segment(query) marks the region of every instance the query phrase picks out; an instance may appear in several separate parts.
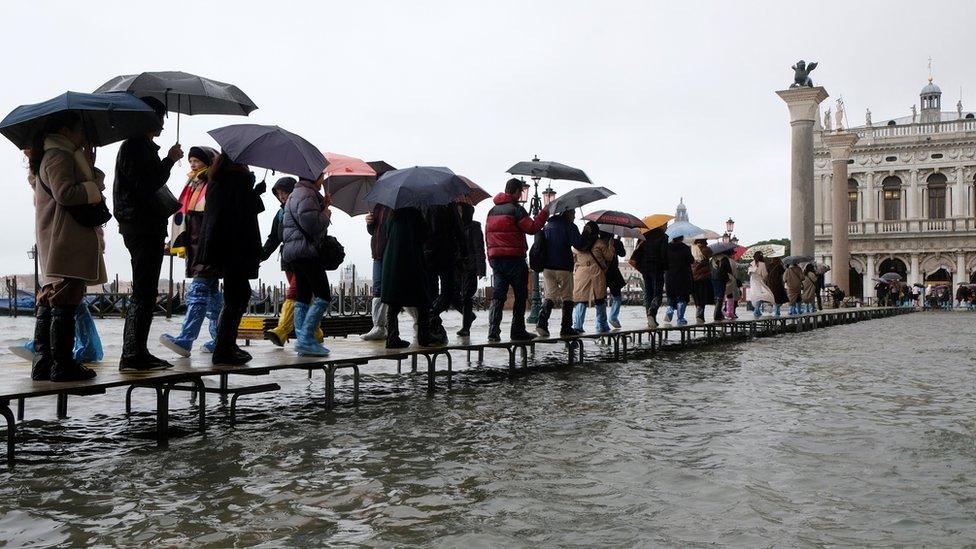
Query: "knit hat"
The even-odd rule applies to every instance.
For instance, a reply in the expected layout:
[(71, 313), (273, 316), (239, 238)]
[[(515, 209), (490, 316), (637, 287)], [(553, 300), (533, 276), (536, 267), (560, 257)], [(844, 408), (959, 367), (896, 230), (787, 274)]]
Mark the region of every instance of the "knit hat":
[(216, 151), (209, 147), (194, 146), (190, 148), (187, 158), (195, 158), (201, 161), (207, 166), (211, 166), (216, 156)]
[(273, 193), (280, 191), (289, 194), (293, 192), (294, 188), (297, 183), (296, 179), (292, 177), (286, 176), (278, 179), (272, 188)]

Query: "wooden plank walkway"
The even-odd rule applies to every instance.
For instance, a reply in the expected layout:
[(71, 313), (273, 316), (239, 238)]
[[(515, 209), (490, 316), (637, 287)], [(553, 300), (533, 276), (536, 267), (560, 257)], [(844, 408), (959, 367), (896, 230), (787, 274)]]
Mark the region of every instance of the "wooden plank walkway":
[[(796, 316), (766, 317), (723, 322), (660, 327), (654, 330), (644, 329), (618, 330), (602, 334), (590, 333), (575, 337), (554, 337), (524, 342), (506, 341), (491, 343), (481, 333), (442, 347), (413, 347), (397, 350), (386, 350), (381, 342), (364, 342), (357, 340), (330, 340), (327, 344), (333, 353), (328, 357), (298, 357), (289, 350), (270, 346), (251, 349), (256, 357), (247, 366), (213, 366), (207, 353), (175, 361), (172, 369), (142, 373), (118, 372), (118, 361), (106, 361), (93, 366), (99, 375), (93, 380), (63, 383), (30, 380), (28, 364), (0, 364), (0, 413), (6, 420), (7, 462), (14, 462), (18, 420), (23, 420), (25, 400), (39, 397), (57, 395), (57, 416), (66, 418), (68, 397), (98, 395), (114, 388), (126, 388), (126, 413), (130, 412), (132, 391), (142, 388), (156, 392), (156, 437), (158, 446), (166, 446), (168, 441), (169, 397), (173, 391), (191, 392), (191, 400), (198, 398), (198, 430), (206, 430), (206, 394), (218, 394), (224, 399), (230, 397), (230, 420), (234, 424), (238, 399), (246, 395), (279, 390), (277, 382), (231, 387), (228, 376), (263, 376), (279, 370), (306, 370), (310, 379), (315, 371), (324, 372), (326, 407), (334, 406), (336, 372), (341, 369), (351, 369), (353, 380), (353, 404), (358, 403), (360, 366), (385, 361), (396, 362), (396, 373), (401, 373), (406, 360), (411, 371), (426, 370), (429, 391), (435, 391), (438, 371), (449, 378), (453, 370), (453, 353), (465, 353), (470, 363), (473, 353), (481, 363), (486, 352), (497, 350), (507, 352), (509, 373), (529, 367), (538, 346), (557, 346), (565, 349), (567, 365), (582, 364), (587, 360), (586, 345), (594, 346), (601, 360), (626, 361), (630, 356), (651, 354), (666, 348), (727, 342), (786, 333), (792, 333), (909, 313), (915, 309), (879, 308), (836, 309)], [(16, 419), (10, 405), (16, 402)], [(209, 386), (204, 380), (217, 381)]]

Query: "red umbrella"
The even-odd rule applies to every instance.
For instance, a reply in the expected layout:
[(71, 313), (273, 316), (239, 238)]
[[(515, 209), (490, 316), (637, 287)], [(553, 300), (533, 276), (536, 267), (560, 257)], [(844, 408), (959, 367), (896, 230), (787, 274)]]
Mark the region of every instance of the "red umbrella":
[(737, 261), (747, 252), (748, 248), (741, 246), (736, 246), (733, 252), (732, 256), (735, 261)]
[(610, 225), (615, 225), (625, 227), (643, 229), (647, 228), (644, 222), (639, 218), (631, 214), (619, 211), (605, 210), (597, 210), (583, 217), (583, 219), (601, 224)]
[(470, 189), (468, 193), (454, 201), (468, 204), (472, 206), (476, 206), (480, 202), (490, 197), (491, 195), (481, 187), (465, 176), (459, 176), (467, 185)]
[(332, 204), (343, 211), (352, 216), (368, 213), (373, 207), (364, 200), (377, 179), (377, 173), (369, 164), (357, 158), (334, 153), (324, 153), (329, 165), (323, 170), (326, 191), (332, 194)]

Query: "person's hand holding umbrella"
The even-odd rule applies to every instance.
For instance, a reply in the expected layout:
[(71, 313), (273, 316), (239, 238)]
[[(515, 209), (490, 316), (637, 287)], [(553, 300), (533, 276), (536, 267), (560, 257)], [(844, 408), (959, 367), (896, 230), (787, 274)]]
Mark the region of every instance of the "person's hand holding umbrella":
[(181, 146), (178, 142), (169, 149), (167, 156), (171, 161), (175, 163), (179, 161), (183, 158), (184, 154)]

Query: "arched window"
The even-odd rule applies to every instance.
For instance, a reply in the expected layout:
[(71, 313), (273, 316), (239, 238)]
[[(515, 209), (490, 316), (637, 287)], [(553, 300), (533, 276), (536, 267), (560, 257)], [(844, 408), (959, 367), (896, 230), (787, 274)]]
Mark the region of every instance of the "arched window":
[(952, 284), (952, 274), (944, 267), (940, 267), (932, 273), (926, 275), (924, 281), (937, 284)]
[(854, 222), (858, 221), (858, 192), (857, 181), (851, 177), (848, 181), (849, 216), (849, 221)]
[(878, 268), (878, 276), (882, 276), (888, 273), (896, 273), (901, 276), (903, 281), (907, 280), (907, 267), (904, 262), (896, 258), (888, 258), (881, 262)]
[(896, 125), (896, 122), (893, 120), (891, 120), (885, 125), (892, 126)]
[(967, 119), (972, 119), (976, 118), (973, 113), (969, 113), (965, 115), (966, 120)]
[(887, 221), (893, 221), (900, 220), (901, 212), (901, 189), (902, 181), (896, 176), (888, 176), (882, 182), (883, 219)]
[(928, 219), (945, 219), (946, 215), (946, 190), (947, 179), (945, 175), (941, 173), (934, 173), (927, 178), (928, 210)]

